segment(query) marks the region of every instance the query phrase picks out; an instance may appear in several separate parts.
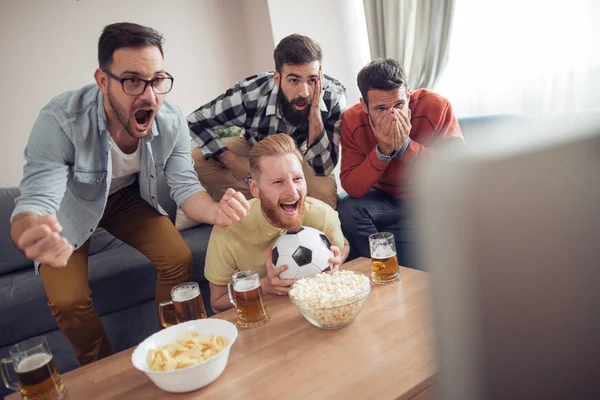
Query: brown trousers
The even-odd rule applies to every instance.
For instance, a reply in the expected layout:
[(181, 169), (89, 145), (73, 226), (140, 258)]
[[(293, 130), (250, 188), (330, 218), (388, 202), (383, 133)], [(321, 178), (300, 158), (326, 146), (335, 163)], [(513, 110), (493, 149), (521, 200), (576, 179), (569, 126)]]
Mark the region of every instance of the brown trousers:
[[(176, 285), (191, 280), (192, 252), (168, 217), (162, 215), (140, 197), (138, 184), (134, 184), (109, 196), (104, 213), (99, 225), (119, 239), (137, 249), (151, 260), (157, 269), (156, 304), (170, 299), (170, 291)], [(112, 349), (101, 321), (92, 304), (92, 299), (88, 279), (88, 250), (91, 243), (89, 239), (73, 253), (65, 267), (55, 268), (42, 264), (40, 270), (50, 307), (60, 329), (73, 346), (80, 364), (84, 365), (110, 355)]]
[[(219, 201), (227, 189), (231, 188), (244, 194), (245, 197), (249, 199), (253, 197), (246, 182), (238, 180), (224, 164), (213, 158), (206, 159), (199, 148), (195, 147), (192, 152), (192, 156), (194, 160), (195, 169), (201, 183), (214, 200)], [(337, 205), (337, 187), (335, 179), (333, 175), (327, 176), (316, 176), (311, 166), (307, 162), (303, 162), (303, 168), (307, 185), (307, 195), (323, 201), (335, 209)], [(243, 137), (231, 137), (222, 139), (227, 148), (235, 154), (239, 156), (248, 157), (251, 147)]]

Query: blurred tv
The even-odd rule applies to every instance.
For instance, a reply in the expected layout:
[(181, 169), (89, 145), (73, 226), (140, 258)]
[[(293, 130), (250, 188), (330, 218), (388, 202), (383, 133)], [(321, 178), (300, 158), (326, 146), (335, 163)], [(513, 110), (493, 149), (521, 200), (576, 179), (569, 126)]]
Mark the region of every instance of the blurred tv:
[(589, 114), (506, 126), (498, 125), (485, 133), (485, 137), (464, 149), (444, 149), (415, 171), (420, 195), (414, 204), (424, 268), (431, 273), (433, 313), (440, 370), (435, 388), (439, 399), (600, 399), (600, 114)]

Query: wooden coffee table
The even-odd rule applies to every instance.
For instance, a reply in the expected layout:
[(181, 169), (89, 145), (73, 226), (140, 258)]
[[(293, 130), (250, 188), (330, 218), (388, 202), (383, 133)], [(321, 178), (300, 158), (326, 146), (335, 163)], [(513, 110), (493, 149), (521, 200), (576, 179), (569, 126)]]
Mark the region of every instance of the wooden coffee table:
[[(231, 350), (228, 364), (224, 372), (216, 381), (202, 389), (184, 394), (170, 394), (159, 389), (141, 372), (131, 365), (132, 348), (62, 375), (69, 393), (66, 399), (232, 399), (236, 398), (283, 399), (380, 399), (415, 398), (421, 400), (432, 398), (432, 386), (437, 366), (434, 355), (431, 317), (428, 302), (429, 286), (427, 273), (401, 267), (402, 280), (397, 283), (384, 286), (374, 286), (361, 312), (352, 324), (339, 330), (323, 330), (313, 326), (304, 318), (286, 296), (266, 296), (267, 310), (271, 318), (267, 324), (253, 329), (239, 329), (239, 335)], [(344, 264), (342, 268), (366, 273), (370, 272), (370, 259), (361, 258)], [(213, 317), (236, 322), (236, 311), (231, 309)], [(20, 398), (17, 393), (6, 398), (16, 400)]]

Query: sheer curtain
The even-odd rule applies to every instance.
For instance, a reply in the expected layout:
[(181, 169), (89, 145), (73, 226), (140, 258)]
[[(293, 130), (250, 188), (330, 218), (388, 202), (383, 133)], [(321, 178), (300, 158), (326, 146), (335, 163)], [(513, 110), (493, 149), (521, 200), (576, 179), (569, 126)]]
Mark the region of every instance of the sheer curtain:
[(364, 0), (364, 7), (372, 59), (387, 57), (395, 59), (403, 65), (407, 75), (408, 84), (411, 89), (430, 88), (435, 84), (445, 67), (448, 59), (448, 47), (452, 23), (454, 0)]
[(457, 116), (500, 114), (520, 114), (534, 117), (548, 115), (556, 115), (600, 109), (600, 30), (597, 25), (600, 15), (600, 2), (593, 0), (558, 1), (554, 0), (506, 0), (500, 1), (478, 0), (456, 0), (448, 65), (434, 89), (450, 99)]

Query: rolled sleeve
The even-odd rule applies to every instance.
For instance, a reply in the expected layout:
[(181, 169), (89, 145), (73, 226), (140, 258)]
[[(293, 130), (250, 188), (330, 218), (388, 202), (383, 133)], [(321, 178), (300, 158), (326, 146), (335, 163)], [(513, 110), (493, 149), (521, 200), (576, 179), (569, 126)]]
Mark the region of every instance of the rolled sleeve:
[(74, 152), (74, 147), (55, 116), (56, 110), (43, 109), (34, 124), (24, 153), (25, 163), (20, 188), (21, 194), (16, 200), (16, 205), (11, 216), (11, 223), (16, 215), (27, 212), (31, 212), (40, 215), (56, 214), (58, 210), (66, 189), (69, 166), (73, 162)]
[(168, 158), (165, 165), (165, 177), (170, 190), (171, 197), (179, 207), (189, 198), (194, 194), (205, 190), (200, 183), (194, 168), (194, 163), (191, 154), (191, 144), (189, 139), (187, 123), (182, 115), (181, 122), (175, 145), (173, 151)]

